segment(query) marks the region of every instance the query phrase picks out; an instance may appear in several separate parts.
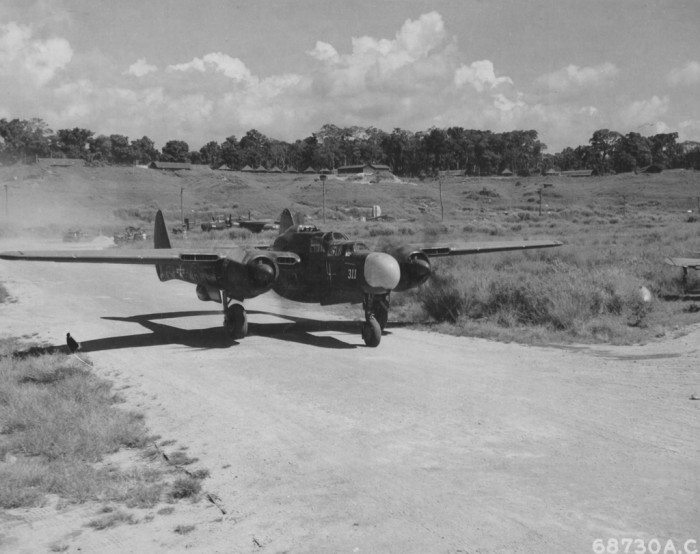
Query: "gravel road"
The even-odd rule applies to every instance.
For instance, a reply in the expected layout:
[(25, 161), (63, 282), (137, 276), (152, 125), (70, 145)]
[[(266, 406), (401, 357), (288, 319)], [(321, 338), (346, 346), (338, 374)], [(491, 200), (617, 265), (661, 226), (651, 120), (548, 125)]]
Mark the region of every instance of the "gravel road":
[[(151, 432), (174, 441), (212, 473), (204, 488), (218, 497), (226, 515), (206, 500), (177, 506), (173, 514), (98, 532), (83, 526), (97, 506), (9, 510), (0, 517), (0, 551), (47, 552), (50, 544), (66, 544), (69, 552), (288, 552), (502, 553), (593, 552), (593, 540), (633, 540), (700, 549), (700, 403), (689, 398), (700, 393), (698, 329), (643, 347), (534, 347), (439, 335), (390, 326), (378, 349), (365, 348), (359, 333), (359, 321), (345, 321), (317, 306), (294, 304), (269, 295), (249, 302), (250, 336), (235, 344), (224, 337), (218, 304), (198, 302), (193, 286), (177, 282), (160, 283), (150, 267), (0, 262), (0, 279), (17, 302), (0, 305), (0, 334), (29, 335), (52, 344), (63, 344), (68, 330), (81, 342), (97, 373), (111, 379), (127, 400), (126, 406), (143, 412)], [(177, 525), (195, 525), (185, 536), (172, 532)]]

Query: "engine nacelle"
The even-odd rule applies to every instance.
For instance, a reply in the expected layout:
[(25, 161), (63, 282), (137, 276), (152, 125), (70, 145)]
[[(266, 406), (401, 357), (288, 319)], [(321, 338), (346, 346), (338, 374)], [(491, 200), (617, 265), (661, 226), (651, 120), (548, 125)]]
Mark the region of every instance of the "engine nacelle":
[(219, 284), (220, 288), (226, 290), (231, 297), (240, 300), (257, 296), (270, 290), (279, 276), (279, 269), (275, 261), (264, 254), (257, 254), (241, 263), (230, 260), (224, 260)]
[(400, 246), (389, 252), (398, 262), (401, 272), (401, 277), (395, 291), (403, 291), (420, 286), (428, 280), (432, 273), (431, 263), (428, 256), (420, 250), (414, 249), (408, 246)]

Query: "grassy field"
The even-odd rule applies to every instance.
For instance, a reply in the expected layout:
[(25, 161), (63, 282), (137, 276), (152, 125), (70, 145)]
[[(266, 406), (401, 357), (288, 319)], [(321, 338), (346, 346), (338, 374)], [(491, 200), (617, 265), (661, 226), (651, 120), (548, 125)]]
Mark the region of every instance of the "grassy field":
[[(131, 508), (150, 508), (162, 502), (173, 502), (183, 498), (197, 497), (201, 488), (200, 481), (208, 475), (205, 469), (184, 476), (175, 467), (195, 460), (182, 459), (179, 464), (163, 464), (161, 447), (147, 434), (142, 415), (119, 408), (120, 400), (109, 382), (99, 378), (87, 367), (75, 358), (59, 353), (40, 355), (18, 356), (18, 352), (26, 351), (15, 340), (1, 339), (0, 344), (0, 509), (43, 505), (47, 494), (55, 494), (67, 503), (103, 502), (105, 512), (113, 512), (113, 502)], [(125, 448), (139, 454), (135, 462), (126, 465), (109, 462), (109, 456)], [(171, 459), (183, 458), (183, 452), (174, 452)]]
[[(552, 238), (566, 243), (561, 248), (523, 253), (475, 256), (436, 262), (436, 278), (419, 290), (393, 296), (392, 320), (426, 326), (445, 332), (497, 338), (501, 340), (635, 343), (669, 335), (700, 321), (692, 303), (663, 301), (665, 297), (681, 295), (698, 285), (692, 271), (688, 283), (681, 282), (681, 270), (664, 264), (664, 257), (700, 252), (700, 172), (677, 170), (652, 175), (628, 174), (604, 177), (452, 178), (405, 182), (389, 180), (374, 184), (344, 181), (330, 175), (326, 183), (327, 228), (335, 228), (377, 247), (396, 242), (433, 243), (453, 241)], [(60, 236), (69, 226), (79, 226), (89, 234), (111, 234), (127, 225), (141, 225), (149, 231), (157, 208), (163, 209), (170, 227), (188, 216), (194, 229), (186, 239), (173, 237), (173, 243), (194, 248), (223, 247), (231, 243), (269, 244), (276, 234), (269, 232), (258, 235), (239, 229), (209, 233), (199, 232), (199, 223), (220, 212), (236, 217), (276, 218), (284, 207), (306, 214), (310, 221), (322, 225), (322, 185), (317, 176), (252, 174), (214, 171), (205, 167), (173, 174), (138, 168), (73, 168), (43, 169), (27, 166), (0, 168), (0, 180), (9, 183), (9, 224), (2, 233), (14, 235), (29, 232), (45, 236)], [(372, 205), (378, 205), (391, 222), (364, 222), (359, 218), (370, 216)], [(655, 299), (647, 304), (640, 301), (640, 286), (651, 291)], [(340, 308), (357, 319), (358, 307)]]

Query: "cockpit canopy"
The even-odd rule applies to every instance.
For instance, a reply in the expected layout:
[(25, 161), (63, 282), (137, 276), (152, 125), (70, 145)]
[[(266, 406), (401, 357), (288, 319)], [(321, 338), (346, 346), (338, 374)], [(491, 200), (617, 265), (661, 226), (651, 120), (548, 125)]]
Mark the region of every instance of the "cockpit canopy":
[(332, 256), (339, 257), (343, 256), (348, 257), (358, 253), (366, 253), (370, 251), (366, 244), (359, 242), (344, 241), (344, 242), (335, 243), (328, 245), (327, 254), (330, 258)]

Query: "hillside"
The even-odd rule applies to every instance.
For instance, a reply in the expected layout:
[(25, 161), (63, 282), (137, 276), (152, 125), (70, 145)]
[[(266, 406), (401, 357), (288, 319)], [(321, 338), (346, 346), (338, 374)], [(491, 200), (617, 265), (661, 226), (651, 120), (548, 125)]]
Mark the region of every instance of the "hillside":
[[(174, 222), (180, 219), (181, 199), (184, 216), (194, 220), (205, 219), (215, 212), (229, 213), (235, 217), (276, 218), (284, 207), (321, 219), (322, 185), (317, 175), (261, 174), (215, 171), (204, 167), (172, 174), (135, 167), (40, 168), (35, 166), (0, 167), (0, 183), (7, 186), (7, 208), (10, 229), (16, 232), (78, 225), (86, 229), (108, 233), (143, 218), (148, 220), (157, 208), (163, 209), (167, 219)], [(476, 221), (498, 222), (509, 212), (525, 211), (539, 214), (539, 193), (542, 189), (542, 212), (559, 213), (574, 210), (624, 214), (647, 208), (665, 214), (697, 210), (700, 193), (700, 172), (677, 170), (654, 175), (628, 174), (598, 178), (537, 177), (523, 178), (479, 178), (447, 177), (443, 181), (444, 222), (455, 224)], [(370, 216), (372, 205), (380, 205), (383, 214), (397, 219), (421, 222), (439, 221), (441, 216), (439, 181), (382, 181), (376, 184), (348, 181), (330, 175), (326, 182), (327, 218), (345, 220), (352, 216)], [(5, 205), (4, 194), (0, 205)]]

